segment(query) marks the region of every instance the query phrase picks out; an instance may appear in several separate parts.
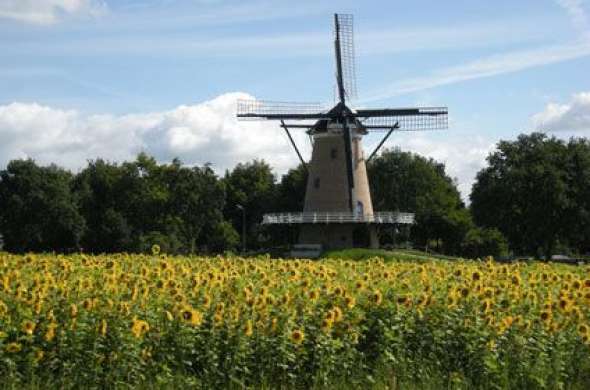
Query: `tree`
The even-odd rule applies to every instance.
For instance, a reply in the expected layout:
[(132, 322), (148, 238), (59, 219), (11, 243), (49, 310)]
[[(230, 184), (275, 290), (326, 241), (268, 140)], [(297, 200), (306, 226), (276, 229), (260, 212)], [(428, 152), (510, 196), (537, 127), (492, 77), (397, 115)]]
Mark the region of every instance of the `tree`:
[(496, 228), (507, 237), (513, 249), (522, 253), (543, 254), (549, 258), (558, 241), (568, 241), (568, 224), (571, 223), (571, 209), (575, 210), (579, 207), (572, 199), (569, 187), (573, 173), (567, 171), (568, 163), (572, 161), (568, 156), (568, 149), (564, 142), (553, 137), (549, 138), (543, 133), (521, 134), (516, 141), (500, 141), (495, 152), (491, 153), (487, 158), (488, 166), (478, 173), (471, 194), (471, 208), (476, 224), (483, 227)]
[[(268, 211), (279, 212), (302, 212), (304, 208), (304, 204), (308, 173), (304, 165), (300, 164), (295, 168), (291, 169), (281, 177), (281, 181), (276, 186), (276, 199), (273, 203), (273, 208)], [(299, 231), (299, 226), (295, 225), (273, 225), (265, 230), (269, 235), (272, 246), (280, 246), (286, 244), (293, 244), (297, 242), (297, 235)]]
[(128, 217), (132, 214), (142, 212), (141, 203), (141, 197), (133, 194), (134, 188), (139, 182), (139, 177), (131, 178), (129, 170), (126, 174), (124, 167), (99, 159), (89, 162), (87, 167), (76, 176), (74, 183), (74, 189), (80, 201), (80, 211), (86, 221), (87, 229), (82, 241), (82, 245), (87, 251), (96, 252), (107, 252), (130, 251), (137, 249), (133, 245), (136, 232), (133, 231), (134, 222)]
[(242, 211), (236, 205), (242, 205), (246, 214), (246, 224), (247, 240), (251, 249), (267, 245), (270, 239), (264, 232), (260, 225), (264, 213), (274, 210), (276, 202), (276, 191), (275, 178), (269, 165), (260, 159), (247, 163), (237, 165), (231, 172), (227, 171), (223, 180), (225, 186), (227, 201), (224, 211), (225, 218), (230, 221), (237, 232), (242, 232)]
[(508, 242), (501, 232), (494, 228), (484, 228), (472, 227), (466, 234), (462, 243), (462, 255), (469, 258), (478, 258), (483, 259), (484, 257), (491, 256), (496, 257), (508, 255)]
[(582, 254), (590, 253), (590, 140), (583, 138), (571, 138), (567, 145), (567, 184), (569, 203), (566, 226), (568, 240), (573, 249)]
[(39, 167), (34, 161), (30, 160), (14, 160), (9, 163), (6, 169), (0, 172), (0, 231), (4, 240), (4, 245), (6, 249), (14, 252), (55, 250), (60, 252), (77, 249), (82, 235), (85, 229), (85, 223), (77, 208), (77, 201), (71, 192), (72, 175), (68, 172), (53, 165), (46, 167)]
[[(205, 251), (211, 250), (210, 242), (214, 241), (213, 247), (219, 248), (222, 243), (231, 245), (233, 236), (224, 224), (223, 209), (225, 203), (224, 186), (209, 166), (197, 167), (185, 167), (177, 158), (169, 164), (158, 164), (154, 158), (141, 153), (134, 162), (126, 162), (120, 165), (109, 163), (99, 160), (90, 163), (76, 178), (76, 190), (80, 193), (82, 213), (88, 221), (89, 229), (84, 241), (88, 249), (95, 252), (134, 251), (147, 251), (154, 244), (158, 244), (163, 251), (174, 253), (193, 253), (199, 249)], [(210, 240), (212, 234), (223, 232), (223, 236)]]
[(277, 211), (294, 212), (302, 212), (304, 207), (305, 194), (308, 176), (308, 172), (302, 164), (299, 164), (296, 168), (290, 169), (286, 174), (282, 176), (280, 183), (278, 185), (276, 207)]
[(438, 250), (450, 253), (459, 253), (461, 249), (461, 243), (465, 234), (471, 227), (471, 221), (469, 213), (462, 201), (455, 182), (446, 174), (444, 165), (431, 159), (427, 159), (418, 155), (396, 149), (386, 150), (379, 156), (372, 160), (368, 168), (374, 210), (408, 211), (416, 213), (416, 223), (412, 228), (411, 235), (418, 245), (426, 246), (434, 242)]

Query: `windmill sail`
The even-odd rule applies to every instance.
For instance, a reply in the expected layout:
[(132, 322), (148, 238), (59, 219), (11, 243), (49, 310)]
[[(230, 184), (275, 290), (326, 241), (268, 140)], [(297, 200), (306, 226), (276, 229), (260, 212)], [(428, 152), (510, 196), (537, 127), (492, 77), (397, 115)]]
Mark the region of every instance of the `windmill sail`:
[(356, 98), (357, 94), (356, 85), (356, 66), (353, 27), (353, 16), (349, 14), (335, 14), (334, 28), (335, 38), (336, 74), (340, 101), (344, 102), (345, 98), (352, 99)]
[(446, 107), (425, 107), (423, 108), (410, 108), (390, 109), (368, 110), (358, 110), (356, 116), (367, 129), (389, 129), (396, 126), (399, 131), (439, 130), (448, 128), (448, 112)]
[(326, 116), (323, 112), (323, 106), (318, 103), (286, 102), (270, 101), (250, 99), (240, 99), (237, 103), (237, 116), (239, 120), (312, 120), (325, 118)]
[[(445, 129), (448, 125), (447, 107), (363, 109), (354, 110), (348, 106), (348, 102), (356, 97), (356, 75), (355, 52), (352, 15), (334, 14), (334, 47), (338, 101), (331, 107), (313, 103), (276, 102), (256, 100), (243, 100), (238, 102), (237, 116), (239, 120), (277, 120), (285, 131), (301, 163), (307, 170), (307, 185), (302, 213), (287, 213), (278, 218), (265, 216), (266, 223), (303, 223), (299, 238), (301, 244), (322, 244), (329, 248), (349, 247), (354, 244), (353, 235), (360, 223), (367, 226), (372, 247), (379, 244), (375, 224), (413, 224), (413, 214), (405, 220), (374, 218), (384, 213), (374, 213), (366, 167), (369, 160), (374, 157), (390, 136), (397, 131), (411, 131)], [(306, 129), (312, 143), (312, 156), (308, 163), (303, 158), (290, 132), (291, 129)], [(360, 140), (371, 131), (387, 131), (369, 157), (365, 159)], [(341, 226), (323, 226), (340, 220)]]

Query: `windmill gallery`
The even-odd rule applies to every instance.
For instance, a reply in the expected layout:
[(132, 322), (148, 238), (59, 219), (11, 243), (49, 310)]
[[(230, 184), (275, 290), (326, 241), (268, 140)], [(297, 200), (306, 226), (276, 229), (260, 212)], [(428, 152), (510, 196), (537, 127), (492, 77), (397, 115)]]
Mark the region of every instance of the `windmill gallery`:
[[(357, 242), (356, 235), (368, 237), (368, 243), (363, 244), (375, 248), (379, 246), (376, 227), (386, 225), (406, 225), (414, 223), (414, 215), (410, 213), (373, 210), (366, 165), (394, 131), (412, 131), (445, 129), (448, 124), (448, 110), (444, 107), (366, 109), (351, 109), (346, 102), (356, 95), (354, 42), (352, 15), (334, 14), (334, 41), (338, 103), (329, 110), (323, 110), (320, 104), (274, 102), (258, 100), (242, 100), (238, 102), (237, 117), (242, 120), (276, 120), (284, 130), (308, 174), (303, 211), (298, 213), (276, 213), (263, 215), (263, 224), (270, 225), (278, 224), (299, 226), (299, 247), (314, 246), (320, 249), (352, 248)], [(304, 129), (312, 141), (312, 154), (310, 163), (305, 162), (290, 133), (290, 129)], [(386, 132), (373, 152), (365, 159), (361, 141), (363, 136), (374, 131)]]

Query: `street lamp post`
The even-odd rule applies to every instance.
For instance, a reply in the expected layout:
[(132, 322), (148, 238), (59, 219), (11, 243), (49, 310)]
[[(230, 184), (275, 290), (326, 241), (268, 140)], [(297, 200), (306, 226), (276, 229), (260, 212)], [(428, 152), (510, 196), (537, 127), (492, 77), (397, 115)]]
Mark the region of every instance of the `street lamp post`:
[(242, 253), (245, 254), (246, 252), (246, 212), (245, 207), (237, 203), (236, 207), (242, 211)]

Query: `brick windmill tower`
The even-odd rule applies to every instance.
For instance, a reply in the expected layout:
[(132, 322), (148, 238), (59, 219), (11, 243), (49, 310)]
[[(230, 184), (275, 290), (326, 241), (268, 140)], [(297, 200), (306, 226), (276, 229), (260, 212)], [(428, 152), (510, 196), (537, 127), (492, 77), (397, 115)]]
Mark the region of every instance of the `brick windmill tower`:
[[(379, 247), (375, 226), (382, 224), (413, 224), (414, 214), (386, 211), (373, 211), (366, 165), (394, 131), (411, 131), (445, 129), (448, 123), (447, 109), (443, 107), (415, 108), (353, 109), (347, 106), (347, 101), (356, 95), (355, 65), (352, 15), (334, 14), (334, 41), (336, 64), (336, 77), (339, 102), (329, 110), (323, 110), (320, 104), (272, 102), (257, 100), (242, 100), (238, 102), (237, 117), (241, 120), (277, 120), (285, 131), (301, 162), (308, 172), (308, 179), (303, 213), (276, 213), (264, 215), (263, 224), (287, 224), (300, 226), (299, 244), (320, 246), (324, 249), (349, 248), (355, 244), (355, 232), (364, 231), (364, 236), (369, 238), (368, 246)], [(288, 129), (306, 129), (313, 143), (311, 161), (306, 164)], [(361, 140), (370, 131), (381, 131), (386, 133), (373, 152), (365, 160)]]

